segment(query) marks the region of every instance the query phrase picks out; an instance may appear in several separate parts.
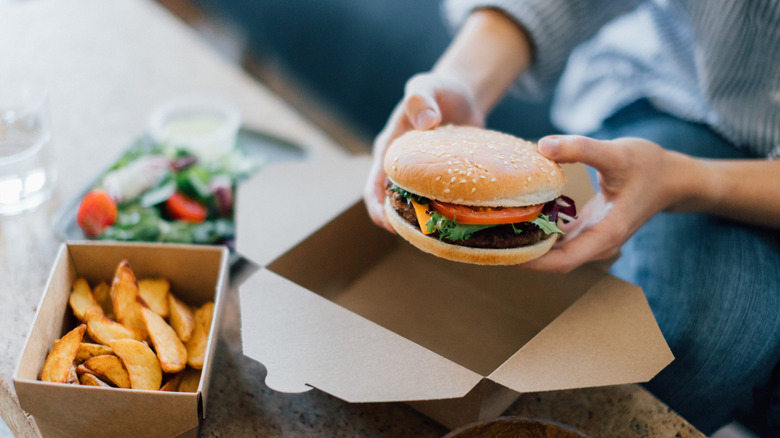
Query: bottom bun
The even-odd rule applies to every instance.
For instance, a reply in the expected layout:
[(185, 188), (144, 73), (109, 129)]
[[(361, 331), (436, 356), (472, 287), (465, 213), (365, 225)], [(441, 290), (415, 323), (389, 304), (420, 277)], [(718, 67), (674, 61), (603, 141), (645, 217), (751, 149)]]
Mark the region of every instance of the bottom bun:
[(390, 201), (386, 199), (385, 204), (385, 211), (390, 224), (398, 233), (402, 237), (420, 250), (445, 259), (459, 262), (483, 265), (517, 265), (538, 258), (549, 251), (557, 239), (557, 234), (551, 236), (532, 245), (515, 248), (500, 249), (474, 248), (448, 243), (422, 233), (419, 228), (412, 225), (402, 218), (391, 205)]

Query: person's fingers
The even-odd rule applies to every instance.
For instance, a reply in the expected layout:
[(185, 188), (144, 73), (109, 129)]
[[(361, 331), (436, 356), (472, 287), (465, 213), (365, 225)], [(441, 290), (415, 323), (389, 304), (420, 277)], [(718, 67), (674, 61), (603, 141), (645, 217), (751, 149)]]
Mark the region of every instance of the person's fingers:
[[(587, 262), (606, 259), (616, 254), (619, 250), (620, 246), (618, 242), (614, 242), (611, 236), (604, 236), (601, 228), (590, 228), (582, 232), (577, 238), (566, 242), (559, 247), (551, 250), (541, 257), (518, 266), (525, 269), (563, 273), (567, 273)], [(605, 246), (605, 238), (607, 243)]]
[(415, 129), (422, 130), (432, 129), (439, 125), (442, 119), (441, 110), (436, 100), (436, 84), (429, 75), (418, 75), (411, 78), (406, 84), (405, 89), (404, 105), (407, 118)]
[(441, 115), (438, 104), (433, 99), (423, 95), (416, 94), (405, 97), (405, 106), (407, 117), (415, 129), (422, 130), (434, 129), (441, 121)]
[(368, 213), (372, 221), (391, 232), (395, 232), (390, 225), (386, 217), (384, 209), (384, 200), (385, 198), (384, 187), (386, 176), (383, 170), (375, 164), (371, 170), (370, 175), (364, 190), (363, 200)]
[(566, 233), (561, 241), (561, 239), (555, 244), (559, 247), (566, 241), (574, 239), (583, 231), (593, 227), (605, 219), (612, 209), (614, 204), (613, 202), (607, 202), (603, 193), (599, 191), (590, 199), (580, 211), (576, 220), (566, 224), (562, 224), (560, 228)]
[(593, 139), (585, 136), (569, 135), (554, 135), (541, 138), (538, 143), (538, 149), (541, 154), (554, 161), (561, 163), (567, 163), (580, 162), (600, 170), (605, 169), (611, 169), (621, 164), (623, 159), (622, 154), (622, 148), (614, 142)]

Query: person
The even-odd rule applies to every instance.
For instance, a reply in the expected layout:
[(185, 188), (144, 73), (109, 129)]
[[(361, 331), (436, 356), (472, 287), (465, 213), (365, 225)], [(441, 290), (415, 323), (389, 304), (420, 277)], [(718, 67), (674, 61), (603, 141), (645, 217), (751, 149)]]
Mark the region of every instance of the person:
[(619, 255), (610, 272), (643, 288), (660, 328), (677, 359), (645, 386), (707, 435), (737, 418), (765, 437), (780, 434), (780, 388), (777, 368), (780, 357), (780, 27), (780, 2), (768, 0), (661, 1), (451, 0), (443, 8), (457, 34), (430, 71), (413, 75), (405, 84), (403, 98), (393, 110), (373, 146), (373, 162), (363, 198), (372, 221), (392, 232), (383, 211), (385, 177), (381, 164), (386, 145), (406, 131), (431, 129), (443, 124), (484, 125), (487, 114), (508, 90), (530, 96), (553, 92), (552, 118), (565, 134), (543, 137), (537, 142), (540, 153), (560, 163), (580, 162), (595, 171), (598, 194), (582, 208), (577, 220), (563, 226), (566, 236), (547, 254), (522, 268), (565, 273), (587, 263)]

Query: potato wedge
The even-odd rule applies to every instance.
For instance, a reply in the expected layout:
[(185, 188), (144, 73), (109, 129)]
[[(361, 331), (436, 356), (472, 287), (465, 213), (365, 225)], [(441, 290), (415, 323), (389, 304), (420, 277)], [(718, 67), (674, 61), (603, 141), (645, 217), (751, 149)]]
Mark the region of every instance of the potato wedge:
[(197, 392), (198, 387), (201, 375), (201, 370), (191, 368), (187, 368), (182, 374), (181, 382), (179, 384), (178, 388), (178, 392)]
[(100, 344), (81, 342), (76, 356), (75, 361), (78, 364), (82, 363), (87, 360), (93, 357), (103, 355), (109, 355), (113, 353), (109, 346)]
[(42, 370), (41, 380), (49, 382), (67, 383), (72, 379), (71, 369), (80, 344), (87, 327), (84, 323), (65, 334), (61, 339), (55, 341), (52, 350), (47, 357)]
[(191, 337), (194, 327), (194, 312), (189, 306), (180, 300), (171, 293), (168, 294), (169, 310), (169, 318), (170, 324), (182, 341), (186, 343)]
[(68, 381), (65, 383), (72, 384), (79, 384), (79, 377), (77, 371), (77, 367), (74, 363), (71, 367), (68, 374)]
[(93, 290), (93, 295), (107, 317), (113, 320), (115, 317), (113, 313), (113, 307), (110, 296), (110, 286), (105, 282), (100, 282)]
[(71, 293), (69, 297), (69, 303), (76, 317), (82, 322), (86, 322), (86, 314), (90, 309), (94, 309), (102, 314), (103, 310), (95, 298), (87, 281), (83, 278), (78, 278), (73, 284)]
[(87, 368), (84, 364), (79, 364), (78, 366), (74, 367), (75, 373), (76, 371), (77, 376), (81, 376), (83, 374), (87, 373), (91, 373), (91, 370)]
[(162, 381), (162, 371), (157, 357), (153, 351), (144, 343), (131, 339), (112, 340), (109, 345), (115, 353), (122, 361), (128, 373), (130, 381), (130, 388), (135, 389), (157, 390), (160, 389)]
[(145, 306), (145, 302), (140, 298), (138, 286), (135, 276), (127, 260), (123, 260), (116, 269), (114, 278), (112, 282), (110, 293), (114, 313), (118, 322), (126, 327), (143, 334), (143, 339), (146, 339), (146, 331), (144, 322), (140, 312), (140, 308)]
[(112, 387), (103, 381), (93, 374), (87, 372), (80, 375), (79, 380), (81, 385), (89, 386), (108, 387)]
[(87, 332), (93, 340), (104, 345), (108, 345), (110, 341), (120, 339), (128, 339), (141, 340), (145, 338), (141, 333), (130, 329), (114, 321), (109, 319), (103, 315), (93, 311), (87, 313)]
[(190, 367), (197, 369), (202, 369), (205, 359), (206, 348), (208, 343), (208, 338), (211, 326), (214, 306), (213, 302), (207, 302), (195, 311), (194, 320), (195, 325), (190, 340), (186, 343), (186, 347), (188, 354), (187, 362)]
[(169, 307), (168, 296), (170, 288), (170, 282), (164, 278), (153, 278), (149, 279), (143, 279), (138, 281), (139, 293), (142, 298), (151, 310), (166, 319), (169, 314)]
[(179, 372), (169, 378), (169, 380), (162, 386), (160, 390), (162, 391), (177, 392), (179, 387), (180, 382), (185, 372)]
[(142, 308), (141, 312), (146, 325), (147, 331), (154, 347), (160, 363), (161, 369), (167, 373), (176, 373), (183, 370), (187, 363), (188, 353), (185, 347), (174, 330), (159, 314), (148, 308)]
[(130, 383), (129, 374), (121, 360), (117, 356), (111, 355), (104, 355), (91, 358), (84, 362), (80, 367), (84, 367), (90, 372), (120, 388), (130, 388)]

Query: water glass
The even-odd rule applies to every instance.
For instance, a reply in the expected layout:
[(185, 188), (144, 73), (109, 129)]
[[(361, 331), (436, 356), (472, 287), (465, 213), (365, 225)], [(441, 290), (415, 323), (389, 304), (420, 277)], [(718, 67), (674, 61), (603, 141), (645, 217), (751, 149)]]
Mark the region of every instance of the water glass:
[(48, 105), (48, 90), (44, 81), (32, 75), (15, 72), (0, 72), (0, 215), (15, 214), (39, 206), (50, 198), (54, 187), (56, 172), (52, 155), (51, 126)]

